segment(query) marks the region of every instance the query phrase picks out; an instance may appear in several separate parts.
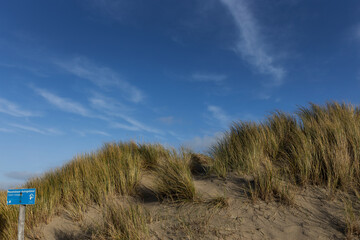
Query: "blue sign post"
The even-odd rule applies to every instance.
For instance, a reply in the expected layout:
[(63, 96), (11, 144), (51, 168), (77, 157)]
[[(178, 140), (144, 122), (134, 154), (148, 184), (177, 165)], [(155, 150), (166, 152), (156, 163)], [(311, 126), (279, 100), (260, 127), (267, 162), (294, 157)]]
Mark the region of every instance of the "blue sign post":
[(24, 233), (25, 219), (25, 215), (26, 205), (31, 205), (35, 204), (36, 193), (36, 189), (9, 189), (7, 192), (7, 205), (20, 205), (19, 215), (18, 228), (18, 240), (24, 240)]
[(9, 189), (7, 192), (7, 205), (31, 205), (35, 204), (36, 190), (37, 189)]

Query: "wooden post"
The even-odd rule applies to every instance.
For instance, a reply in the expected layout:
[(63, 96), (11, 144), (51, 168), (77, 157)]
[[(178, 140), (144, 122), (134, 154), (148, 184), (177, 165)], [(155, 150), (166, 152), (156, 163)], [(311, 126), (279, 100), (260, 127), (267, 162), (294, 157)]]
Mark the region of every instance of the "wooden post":
[(24, 240), (24, 233), (25, 219), (25, 215), (26, 205), (20, 205), (19, 215), (18, 224), (18, 240)]

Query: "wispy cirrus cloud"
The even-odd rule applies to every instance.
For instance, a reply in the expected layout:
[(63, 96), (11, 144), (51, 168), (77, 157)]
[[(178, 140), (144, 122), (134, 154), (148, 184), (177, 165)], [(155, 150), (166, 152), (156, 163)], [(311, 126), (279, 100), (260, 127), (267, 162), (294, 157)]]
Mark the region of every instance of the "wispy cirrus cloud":
[(62, 135), (63, 133), (59, 130), (52, 128), (41, 128), (25, 125), (13, 123), (9, 124), (8, 125), (16, 129), (20, 130), (27, 131), (44, 135)]
[[(111, 127), (124, 129), (130, 131), (144, 131), (152, 133), (162, 134), (162, 131), (152, 127), (150, 127), (131, 117), (127, 113), (131, 111), (129, 108), (113, 99), (100, 94), (96, 94), (89, 99), (91, 106), (99, 112), (105, 113), (108, 116), (96, 115), (87, 108), (82, 105), (81, 104), (69, 99), (63, 98), (47, 90), (34, 87), (33, 88), (36, 92), (51, 104), (63, 111), (80, 115), (85, 117), (96, 118), (106, 121), (109, 123)], [(117, 122), (119, 118), (127, 123), (127, 124)], [(33, 129), (34, 133), (37, 130)]]
[(85, 79), (102, 88), (114, 87), (120, 90), (125, 98), (130, 101), (136, 103), (140, 102), (144, 99), (144, 95), (142, 91), (128, 82), (122, 78), (113, 70), (109, 68), (97, 65), (90, 61), (86, 58), (80, 57), (76, 57), (67, 61), (63, 61), (58, 60), (54, 61), (56, 65), (60, 67), (64, 70), (80, 78)]
[(131, 125), (129, 125), (116, 122), (112, 123), (111, 126), (115, 128), (120, 128), (132, 131), (145, 131), (150, 133), (163, 134), (163, 132), (162, 131), (152, 127), (148, 126), (145, 124), (131, 117), (121, 113), (118, 113), (114, 115), (120, 118), (129, 124)]
[(239, 121), (246, 121), (259, 122), (263, 119), (262, 118), (249, 112), (246, 112), (240, 113), (236, 115), (230, 115), (224, 110), (220, 107), (212, 105), (209, 105), (207, 109), (211, 114), (212, 119), (216, 120), (223, 127), (227, 128), (233, 123)]
[(209, 105), (207, 109), (212, 115), (212, 117), (216, 120), (224, 127), (228, 127), (228, 126), (232, 119), (231, 118), (228, 114), (226, 114), (224, 110), (221, 108), (217, 106), (211, 105)]
[(107, 137), (111, 136), (110, 134), (104, 131), (96, 130), (88, 130), (84, 133), (98, 135), (107, 136)]
[(113, 122), (112, 124), (111, 122), (111, 127), (114, 128), (123, 129), (129, 131), (138, 131), (142, 130), (140, 128), (135, 126), (122, 123), (117, 122)]
[(111, 126), (114, 128), (119, 128), (131, 131), (144, 131), (152, 133), (162, 134), (162, 131), (155, 128), (149, 126), (129, 116), (130, 109), (124, 105), (111, 98), (106, 97), (99, 94), (95, 94), (97, 95), (89, 99), (89, 100), (93, 108), (103, 112), (109, 116), (115, 118), (119, 118), (128, 124), (120, 123), (116, 121), (111, 122)]
[(0, 112), (16, 117), (30, 117), (39, 116), (39, 114), (34, 112), (22, 109), (16, 104), (12, 102), (2, 98), (0, 98)]
[(96, 130), (74, 130), (72, 131), (84, 137), (90, 135), (99, 135), (108, 137), (111, 136), (110, 134), (104, 131)]
[(79, 103), (73, 101), (69, 99), (63, 98), (54, 94), (47, 90), (33, 87), (33, 88), (37, 94), (38, 94), (46, 100), (51, 104), (62, 110), (66, 112), (77, 114), (87, 117), (91, 116), (90, 115), (90, 112), (84, 107)]
[[(144, 131), (152, 133), (162, 134), (163, 133), (162, 131), (152, 127), (145, 125), (147, 124), (142, 123), (139, 121), (131, 117), (121, 113), (117, 113), (116, 116), (122, 119), (128, 123), (131, 124), (131, 128), (136, 131)], [(113, 125), (119, 127), (121, 126), (117, 123)]]
[(200, 73), (194, 73), (191, 77), (193, 81), (202, 82), (211, 82), (219, 84), (220, 83), (224, 82), (227, 78), (227, 76), (222, 74), (218, 74)]
[(95, 93), (92, 97), (88, 98), (90, 103), (93, 108), (100, 111), (105, 112), (110, 115), (115, 115), (120, 112), (130, 112), (133, 110), (126, 105), (112, 98), (103, 95), (99, 93)]
[(286, 73), (285, 69), (281, 66), (277, 66), (274, 62), (274, 58), (268, 51), (262, 39), (257, 22), (248, 6), (248, 2), (245, 0), (220, 0), (227, 8), (231, 14), (234, 20), (236, 25), (239, 32), (240, 38), (235, 47), (236, 52), (240, 54), (243, 58), (257, 69), (260, 73), (265, 74), (271, 75), (274, 79), (272, 85), (278, 86), (283, 84), (283, 79)]
[(160, 134), (164, 133), (161, 130), (148, 126), (145, 124), (133, 118), (122, 113), (118, 112), (119, 113), (113, 113), (112, 115), (122, 119), (123, 120), (129, 124), (130, 124), (130, 126), (119, 123), (116, 123), (112, 124), (113, 127), (118, 128), (122, 128), (133, 131), (145, 131), (151, 133), (155, 133)]

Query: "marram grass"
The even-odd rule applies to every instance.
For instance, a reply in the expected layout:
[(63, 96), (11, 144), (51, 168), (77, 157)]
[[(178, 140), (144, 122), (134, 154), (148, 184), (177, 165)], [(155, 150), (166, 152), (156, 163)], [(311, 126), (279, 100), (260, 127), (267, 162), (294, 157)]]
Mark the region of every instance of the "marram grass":
[(212, 147), (211, 154), (214, 159), (212, 171), (220, 176), (224, 177), (230, 171), (235, 171), (253, 175), (255, 177), (253, 190), (257, 191), (255, 195), (264, 200), (277, 193), (277, 182), (285, 181), (289, 183), (301, 186), (310, 184), (326, 186), (331, 191), (338, 189), (350, 192), (358, 192), (360, 185), (360, 109), (350, 104), (340, 104), (332, 101), (321, 106), (311, 103), (309, 108), (300, 107), (295, 114), (289, 114), (278, 111), (272, 114), (262, 123), (244, 122), (234, 123), (222, 139)]
[[(47, 173), (40, 177), (32, 179), (23, 186), (25, 188), (37, 188), (37, 194), (36, 204), (27, 208), (26, 219), (26, 227), (25, 231), (29, 235), (34, 227), (43, 222), (48, 222), (52, 216), (57, 215), (62, 208), (71, 206), (74, 215), (83, 211), (88, 205), (92, 204), (103, 205), (107, 195), (135, 195), (145, 163), (141, 155), (138, 150), (138, 145), (131, 143), (113, 143), (105, 144), (101, 149), (94, 153), (85, 154), (77, 156), (67, 164), (61, 168), (56, 169)], [(16, 239), (18, 208), (14, 206), (6, 206), (6, 192), (0, 192), (0, 239)]]
[(155, 177), (155, 182), (156, 186), (154, 190), (157, 194), (160, 199), (166, 199), (174, 201), (192, 201), (196, 200), (196, 194), (190, 167), (191, 153), (188, 153), (183, 150), (180, 154), (173, 152), (170, 157), (170, 158), (164, 161), (160, 162), (154, 171)]
[(88, 233), (82, 239), (113, 240), (136, 240), (147, 239), (148, 233), (148, 229), (147, 225), (151, 219), (149, 214), (141, 205), (134, 203), (130, 203), (126, 204), (120, 203), (115, 200), (107, 200), (105, 205), (102, 211), (102, 218), (101, 222), (89, 226), (85, 226), (84, 232)]

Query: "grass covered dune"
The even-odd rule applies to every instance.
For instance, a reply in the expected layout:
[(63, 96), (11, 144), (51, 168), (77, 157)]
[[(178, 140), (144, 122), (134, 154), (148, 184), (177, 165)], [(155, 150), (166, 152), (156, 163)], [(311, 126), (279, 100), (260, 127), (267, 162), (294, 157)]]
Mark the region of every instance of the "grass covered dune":
[[(352, 105), (330, 102), (322, 106), (312, 104), (308, 107), (301, 107), (293, 114), (278, 111), (268, 116), (266, 120), (260, 123), (252, 122), (235, 122), (219, 141), (210, 148), (207, 155), (198, 154), (186, 149), (177, 150), (167, 149), (158, 144), (108, 143), (96, 152), (80, 155), (62, 167), (47, 173), (40, 177), (29, 180), (23, 187), (37, 189), (36, 205), (27, 207), (26, 226), (25, 232), (29, 239), (41, 239), (42, 233), (38, 229), (39, 224), (51, 222), (52, 218), (66, 212), (74, 222), (82, 222), (86, 211), (91, 205), (101, 209), (101, 222), (84, 227), (82, 236), (77, 239), (147, 239), (150, 233), (148, 227), (154, 219), (140, 200), (143, 190), (142, 181), (146, 178), (154, 179), (149, 189), (157, 198), (160, 204), (185, 204), (211, 206), (217, 208), (229, 207), (228, 196), (217, 196), (211, 199), (205, 199), (199, 194), (194, 182), (201, 174), (201, 179), (212, 181), (214, 177), (222, 181), (237, 176), (246, 176), (244, 191), (250, 202), (262, 201), (284, 205), (289, 208), (297, 205), (296, 194), (308, 186), (322, 187), (332, 199), (340, 197), (344, 207), (344, 236), (350, 239), (359, 235), (360, 229), (357, 205), (359, 201), (360, 179), (360, 108)], [(18, 208), (6, 206), (6, 192), (0, 192), (0, 239), (16, 239)], [(119, 196), (132, 199), (125, 204), (119, 203)], [(185, 223), (182, 229), (191, 229)]]
[(292, 184), (302, 186), (309, 184), (326, 186), (331, 191), (339, 189), (357, 194), (360, 186), (360, 108), (350, 105), (331, 102), (322, 107), (311, 103), (309, 108), (300, 107), (294, 115), (278, 111), (269, 116), (266, 121), (262, 123), (246, 122), (234, 123), (223, 139), (216, 145), (212, 147), (211, 153), (214, 159), (213, 171), (220, 176), (225, 176), (230, 170), (255, 175), (255, 193), (265, 200), (275, 195), (282, 197), (285, 189), (279, 189), (281, 180), (286, 184)]

